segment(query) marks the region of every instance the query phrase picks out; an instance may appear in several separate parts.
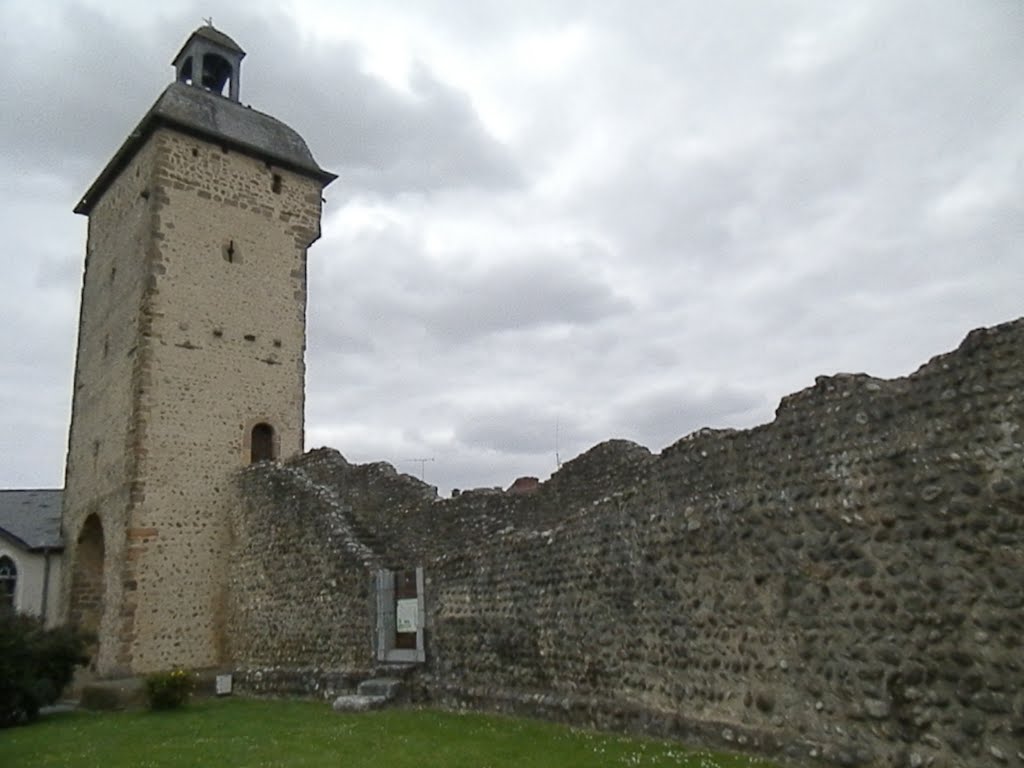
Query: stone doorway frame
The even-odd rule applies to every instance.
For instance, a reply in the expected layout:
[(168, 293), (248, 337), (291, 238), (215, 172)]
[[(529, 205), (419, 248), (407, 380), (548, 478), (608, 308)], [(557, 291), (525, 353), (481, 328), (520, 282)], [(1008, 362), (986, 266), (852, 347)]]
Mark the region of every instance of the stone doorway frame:
[[(415, 615), (411, 619), (415, 627), (415, 648), (396, 648), (398, 629), (399, 597), (395, 594), (396, 575), (406, 569), (399, 571), (388, 569), (377, 570), (372, 576), (372, 589), (376, 597), (375, 602), (376, 612), (375, 653), (377, 661), (399, 663), (421, 663), (425, 661), (425, 646), (424, 629), (425, 625), (424, 574), (423, 568), (418, 566), (415, 570), (416, 593), (415, 600)], [(408, 602), (411, 598), (403, 597), (401, 609), (407, 621), (414, 605)]]

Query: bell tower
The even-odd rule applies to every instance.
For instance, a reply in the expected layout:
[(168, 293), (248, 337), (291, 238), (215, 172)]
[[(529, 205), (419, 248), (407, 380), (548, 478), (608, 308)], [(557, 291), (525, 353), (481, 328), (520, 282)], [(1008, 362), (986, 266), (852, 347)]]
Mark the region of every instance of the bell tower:
[(100, 641), (93, 663), (99, 675), (137, 674), (176, 666), (211, 667), (227, 662), (222, 626), (230, 544), (228, 510), (238, 502), (235, 476), (248, 462), (286, 458), (303, 450), (307, 248), (320, 237), (321, 191), (336, 177), (319, 167), (302, 138), (284, 123), (239, 103), (242, 47), (209, 24), (193, 32), (173, 61), (176, 75), (89, 188), (74, 211), (89, 217), (63, 509), (65, 618), (96, 632)]
[(235, 102), (239, 102), (241, 60), (246, 54), (231, 38), (217, 30), (211, 24), (196, 30), (181, 49), (172, 64), (175, 68), (178, 82), (198, 86), (223, 96), (224, 86), (228, 85), (228, 98)]

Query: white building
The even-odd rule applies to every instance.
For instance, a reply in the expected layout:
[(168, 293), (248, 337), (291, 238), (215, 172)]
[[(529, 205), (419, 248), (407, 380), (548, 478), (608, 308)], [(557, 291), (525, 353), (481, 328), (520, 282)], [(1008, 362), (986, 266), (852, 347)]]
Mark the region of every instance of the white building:
[(59, 618), (62, 541), (60, 532), (62, 490), (0, 490), (0, 608), (13, 606), (17, 611), (45, 618), (48, 627), (55, 625)]

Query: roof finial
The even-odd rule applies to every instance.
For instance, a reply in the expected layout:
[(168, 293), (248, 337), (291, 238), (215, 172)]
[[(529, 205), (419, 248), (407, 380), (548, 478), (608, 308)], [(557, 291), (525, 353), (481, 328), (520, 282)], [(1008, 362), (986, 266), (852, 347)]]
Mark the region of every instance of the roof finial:
[(206, 17), (202, 19), (206, 24), (207, 26), (212, 27), (214, 26), (213, 22), (213, 18), (211, 15), (210, 17)]

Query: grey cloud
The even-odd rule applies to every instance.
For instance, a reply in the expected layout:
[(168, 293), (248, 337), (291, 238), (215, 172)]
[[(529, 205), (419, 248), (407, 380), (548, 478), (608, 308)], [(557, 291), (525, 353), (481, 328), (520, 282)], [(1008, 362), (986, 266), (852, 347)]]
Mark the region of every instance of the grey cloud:
[[(437, 80), (429, 70), (420, 64), (411, 81), (413, 91), (410, 97), (395, 99), (375, 114), (368, 110), (365, 114), (366, 122), (359, 135), (343, 137), (332, 142), (330, 151), (338, 153), (342, 169), (348, 169), (342, 179), (343, 186), (356, 190), (369, 190), (393, 194), (404, 192), (459, 187), (505, 188), (520, 185), (522, 180), (511, 153), (487, 134), (466, 97)], [(351, 157), (351, 149), (373, 134), (380, 146), (378, 156), (369, 162), (359, 156)]]
[(521, 332), (556, 326), (586, 326), (629, 311), (630, 302), (584, 265), (583, 260), (594, 255), (584, 246), (568, 246), (565, 252), (496, 254), (491, 258), (468, 253), (459, 267), (424, 254), (423, 245), (390, 228), (380, 232), (359, 237), (343, 245), (345, 265), (333, 265), (313, 277), (325, 281), (314, 285), (311, 306), (322, 306), (328, 316), (311, 321), (318, 339), (337, 333), (326, 326), (344, 329), (335, 338), (347, 345), (346, 336), (369, 338), (380, 344), (392, 344), (399, 336), (419, 344), (426, 333), (440, 349), (500, 333)]
[(349, 329), (330, 321), (330, 317), (321, 317), (317, 321), (308, 323), (309, 345), (325, 356), (366, 354), (372, 351), (373, 345), (370, 339), (354, 333)]
[(352, 43), (330, 43), (302, 49), (293, 23), (286, 19), (272, 21), (250, 18), (239, 25), (238, 41), (247, 36), (260, 42), (260, 51), (252, 50), (243, 82), (245, 101), (290, 123), (307, 141), (321, 165), (340, 175), (330, 195), (376, 194), (388, 197), (411, 192), (423, 193), (456, 188), (504, 189), (518, 186), (523, 182), (513, 154), (487, 132), (467, 95), (440, 81), (424, 62), (419, 62), (411, 74), (407, 94), (365, 72), (360, 62), (361, 50)]
[(612, 288), (588, 274), (579, 266), (554, 263), (554, 268), (548, 267), (543, 260), (535, 259), (498, 263), (491, 269), (452, 275), (447, 279), (448, 298), (427, 314), (425, 322), (436, 334), (448, 338), (463, 338), (504, 331), (521, 331), (548, 325), (572, 325), (592, 323), (623, 312), (629, 308), (628, 301), (616, 295)]
[(763, 393), (721, 384), (707, 391), (695, 392), (690, 389), (691, 383), (681, 380), (669, 387), (664, 386), (654, 391), (631, 393), (620, 402), (611, 404), (610, 423), (615, 435), (647, 443), (649, 448), (656, 451), (703, 427), (723, 427), (748, 424), (753, 413), (763, 410), (765, 403)]
[(584, 440), (586, 432), (578, 421), (570, 415), (555, 412), (550, 403), (523, 401), (490, 408), (467, 409), (459, 415), (460, 422), (456, 427), (456, 437), (459, 442), (471, 450), (495, 451), (501, 454), (516, 454), (526, 456), (553, 456), (559, 445), (566, 446), (579, 443)]
[[(13, 488), (63, 488), (62, 458), (66, 449), (67, 422), (56, 417), (69, 418), (69, 410), (53, 411), (53, 404), (58, 401), (51, 397), (39, 398), (39, 405), (53, 413), (55, 417), (47, 417), (43, 420), (24, 409), (22, 398), (10, 399), (0, 396), (0, 408), (11, 414), (4, 419), (4, 429), (17, 438), (5, 442), (0, 451), (0, 460), (4, 468), (2, 486)], [(47, 461), (41, 462), (39, 457), (47, 457)]]
[[(82, 268), (77, 254), (73, 256), (52, 257), (42, 260), (37, 266), (35, 284), (37, 288), (72, 292), (81, 284)], [(66, 297), (62, 295), (62, 300)]]
[(52, 15), (53, 26), (37, 26), (39, 15), (16, 16), (18, 5), (0, 5), (0, 23), (8, 30), (18, 29), (20, 34), (8, 36), (4, 59), (4, 77), (0, 79), (0, 102), (13, 106), (0, 113), (0, 150), (9, 166), (24, 172), (39, 168), (72, 176), (79, 186), (87, 183), (89, 174), (96, 174), (159, 92), (152, 84), (161, 82), (159, 72), (174, 52), (153, 57), (153, 35), (134, 33), (92, 10), (75, 5), (60, 5)]
[[(779, 71), (774, 59), (799, 17), (781, 25), (773, 18), (755, 29), (736, 29), (737, 38), (752, 45), (729, 64), (720, 51), (710, 51), (699, 80), (685, 79), (673, 86), (663, 70), (643, 73), (657, 84), (657, 105), (672, 104), (679, 123), (656, 123), (624, 148), (623, 172), (578, 197), (579, 212), (597, 222), (613, 222), (614, 233), (646, 254), (695, 258), (719, 269), (734, 269), (749, 258), (763, 256), (763, 246), (795, 232), (821, 226), (839, 214), (853, 220), (838, 227), (859, 237), (878, 235), (893, 237), (920, 223), (927, 193), (939, 179), (975, 163), (977, 149), (992, 144), (986, 137), (1003, 137), (1007, 123), (1024, 115), (1024, 91), (1007, 88), (1006, 67), (981, 77), (976, 38), (966, 37), (950, 43), (942, 13), (920, 18), (914, 7), (896, 3), (894, 13), (864, 15), (866, 22), (851, 27), (822, 60), (798, 72)], [(959, 10), (960, 21), (1008, 59), (1024, 59), (1020, 51), (1008, 47), (1012, 25), (991, 10), (967, 13)], [(691, 137), (707, 154), (675, 158), (672, 146)], [(991, 150), (1020, 158), (1020, 140), (1003, 140)], [(734, 134), (751, 125), (750, 135), (733, 147)], [(730, 68), (741, 59), (747, 71), (740, 76)], [(904, 39), (909, 29), (917, 42), (911, 45)], [(819, 258), (843, 257), (836, 253), (815, 255)], [(730, 82), (727, 89), (714, 87), (721, 81)], [(651, 34), (650, 24), (637, 34)]]
[[(345, 194), (372, 193), (387, 195), (462, 187), (505, 188), (518, 185), (521, 181), (513, 155), (488, 134), (467, 97), (439, 80), (423, 63), (410, 80), (411, 93), (403, 93), (366, 73), (360, 65), (360, 50), (352, 44), (329, 44), (307, 49), (290, 18), (239, 14), (231, 23), (230, 32), (250, 53), (243, 65), (242, 100), (289, 123), (304, 136), (322, 165), (342, 175), (335, 189)], [(186, 8), (162, 20), (160, 27), (130, 28), (112, 18), (70, 3), (55, 8), (56, 27), (33, 29), (31, 20), (9, 18), (17, 9), (0, 10), (0, 24), (23, 30), (5, 57), (5, 76), (0, 82), (0, 101), (18, 106), (0, 116), (0, 143), (10, 165), (23, 169), (62, 167), (81, 186), (87, 184), (174, 75), (168, 63), (200, 15)], [(62, 52), (53, 56), (53, 47), (36, 45), (39, 39), (50, 39)]]
[[(39, 306), (34, 317), (20, 319), (15, 327), (8, 327), (0, 337), (0, 344), (7, 359), (3, 379), (0, 383), (0, 411), (3, 415), (3, 439), (0, 443), (0, 464), (3, 468), (3, 484), (9, 487), (61, 487), (63, 480), (61, 471), (66, 442), (70, 401), (71, 381), (67, 366), (55, 361), (52, 351), (59, 351), (59, 358), (70, 353), (69, 344), (52, 331), (48, 307)], [(47, 457), (48, 461), (40, 461), (40, 457)]]

